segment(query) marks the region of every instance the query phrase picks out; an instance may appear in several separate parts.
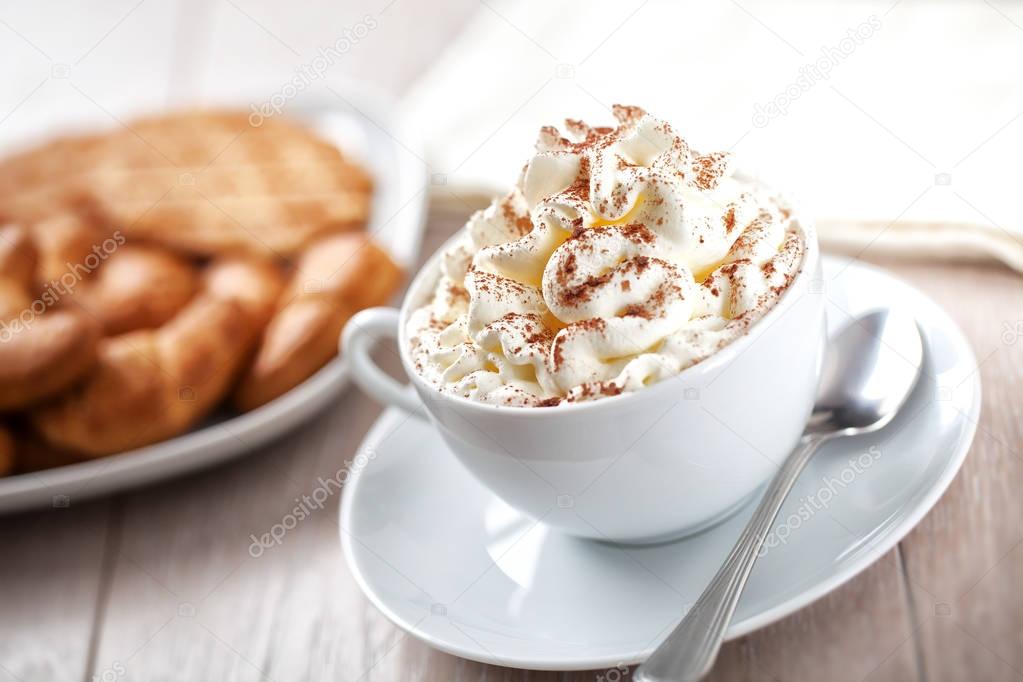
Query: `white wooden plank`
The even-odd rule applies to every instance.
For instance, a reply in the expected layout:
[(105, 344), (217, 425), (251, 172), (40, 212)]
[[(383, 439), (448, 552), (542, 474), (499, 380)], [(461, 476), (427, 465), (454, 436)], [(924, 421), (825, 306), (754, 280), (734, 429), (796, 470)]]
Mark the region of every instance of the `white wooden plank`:
[(913, 639), (914, 631), (897, 553), (894, 549), (866, 571), (835, 592), (778, 623), (725, 646), (709, 680), (728, 682), (739, 680), (825, 680), (859, 682), (903, 681), (919, 679)]
[(97, 616), (104, 554), (109, 540), (106, 532), (109, 503), (104, 501), (82, 504), (58, 498), (56, 508), (0, 519), (0, 544), (3, 548), (3, 559), (0, 563), (0, 682), (14, 682), (34, 680), (79, 681), (86, 677), (91, 633)]
[(903, 547), (928, 680), (1018, 680), (1023, 678), (1023, 609), (1020, 605), (1019, 586), (1023, 577), (1023, 499), (1018, 492), (1023, 484), (1023, 333), (1023, 298), (1019, 276), (1005, 269), (968, 266), (900, 265), (897, 271), (938, 300), (959, 323), (968, 336), (978, 358), (983, 385), (983, 404), (976, 441), (959, 475), (931, 514), (904, 540)]
[(280, 544), (250, 550), (253, 540), (287, 519), (303, 494), (319, 497), (320, 477), (333, 477), (342, 469), (379, 408), (352, 391), (324, 418), (239, 463), (126, 497), (121, 548), (97, 658), (99, 668), (118, 660), (125, 666), (125, 680), (209, 679), (321, 679), (327, 670), (344, 678), (360, 668), (360, 661), (371, 653), (365, 649), (363, 602), (342, 560), (336, 518), (339, 495), (332, 489), (322, 508), (307, 507), (311, 512), (284, 535)]

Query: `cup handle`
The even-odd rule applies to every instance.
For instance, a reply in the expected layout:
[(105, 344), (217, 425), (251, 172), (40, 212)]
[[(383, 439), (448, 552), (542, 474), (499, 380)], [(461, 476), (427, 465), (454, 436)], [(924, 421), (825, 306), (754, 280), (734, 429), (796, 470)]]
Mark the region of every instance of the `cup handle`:
[(384, 338), (397, 338), (399, 327), (399, 312), (396, 308), (378, 307), (361, 311), (351, 318), (345, 326), (340, 339), (340, 346), (343, 351), (342, 355), (351, 370), (354, 379), (361, 389), (382, 404), (398, 406), (411, 414), (424, 418), (424, 410), (421, 401), (413, 394), (407, 391), (405, 386), (382, 370), (371, 357), (370, 352), (377, 341)]

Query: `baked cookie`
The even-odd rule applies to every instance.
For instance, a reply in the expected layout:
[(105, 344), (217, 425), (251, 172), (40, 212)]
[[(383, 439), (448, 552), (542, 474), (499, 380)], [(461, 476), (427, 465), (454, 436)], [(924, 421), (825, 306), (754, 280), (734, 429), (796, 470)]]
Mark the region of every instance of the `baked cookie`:
[(194, 254), (252, 253), (288, 257), (322, 234), (358, 229), (364, 225), (370, 209), (371, 178), (361, 167), (346, 160), (336, 147), (300, 125), (281, 118), (265, 119), (257, 128), (243, 112), (194, 111), (137, 120), (112, 133), (59, 140), (0, 162), (0, 212), (27, 223), (34, 223), (54, 215), (69, 212), (87, 213), (98, 226), (120, 231), (133, 240), (147, 240)]

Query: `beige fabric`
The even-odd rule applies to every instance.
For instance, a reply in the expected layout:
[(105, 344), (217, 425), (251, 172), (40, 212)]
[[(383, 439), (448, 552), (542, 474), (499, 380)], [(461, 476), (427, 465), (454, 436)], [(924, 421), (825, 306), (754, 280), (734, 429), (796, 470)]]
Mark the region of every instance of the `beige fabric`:
[[(1019, 90), (1010, 64), (1018, 61), (1019, 29), (985, 3), (755, 3), (593, 2), (585, 6), (530, 0), (486, 4), (405, 99), (405, 109), (430, 145), (429, 158), (437, 196), (443, 200), (462, 195), (469, 184), (499, 191), (511, 185), (529, 153), (540, 124), (557, 124), (566, 116), (608, 123), (612, 103), (637, 104), (670, 121), (698, 150), (729, 149), (767, 181), (790, 191), (818, 222), (825, 246), (855, 253), (865, 249), (948, 259), (997, 259), (1023, 271), (1023, 218), (1018, 187), (1018, 150), (1023, 147), (1023, 113), (1010, 94)], [(828, 76), (799, 86), (800, 77), (827, 55), (834, 55)], [(763, 115), (765, 105), (796, 89), (782, 113)], [(871, 34), (837, 57), (849, 30)], [(971, 26), (969, 31), (949, 31), (948, 26)]]

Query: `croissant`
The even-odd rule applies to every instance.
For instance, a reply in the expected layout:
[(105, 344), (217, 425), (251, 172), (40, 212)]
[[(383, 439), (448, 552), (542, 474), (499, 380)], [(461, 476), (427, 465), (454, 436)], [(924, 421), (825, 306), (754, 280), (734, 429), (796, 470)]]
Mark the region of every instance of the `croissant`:
[(100, 229), (81, 213), (67, 211), (49, 216), (28, 225), (29, 236), (34, 244), (38, 255), (33, 265), (38, 286), (42, 289), (63, 283), (66, 290), (72, 287), (102, 262), (102, 258), (125, 243), (126, 239), (122, 234), (113, 234)]
[(84, 313), (74, 310), (50, 310), (60, 301), (45, 294), (33, 300), (32, 287), (37, 259), (36, 251), (25, 230), (17, 225), (0, 228), (0, 410), (15, 410), (29, 406), (62, 391), (84, 376), (95, 364), (97, 343), (100, 335), (99, 326)]
[(70, 299), (101, 324), (105, 335), (112, 336), (136, 330), (159, 327), (173, 317), (193, 297), (198, 285), (198, 274), (194, 265), (184, 258), (161, 248), (143, 245), (123, 245), (109, 255), (93, 274), (73, 288)]
[(231, 259), (211, 264), (201, 291), (171, 320), (155, 330), (141, 330), (102, 339), (97, 366), (82, 384), (29, 414), (33, 427), (52, 445), (97, 457), (140, 447), (175, 436), (196, 424), (224, 398), (254, 348), (284, 283), (277, 268), (262, 262)]
[(343, 234), (324, 238), (310, 246), (301, 256), (298, 265), (264, 334), (258, 353), (233, 396), (234, 405), (244, 412), (271, 401), (306, 380), (337, 354), (338, 337), (343, 326), (356, 311), (385, 302), (400, 281), (403, 272), (383, 250), (362, 234)]

